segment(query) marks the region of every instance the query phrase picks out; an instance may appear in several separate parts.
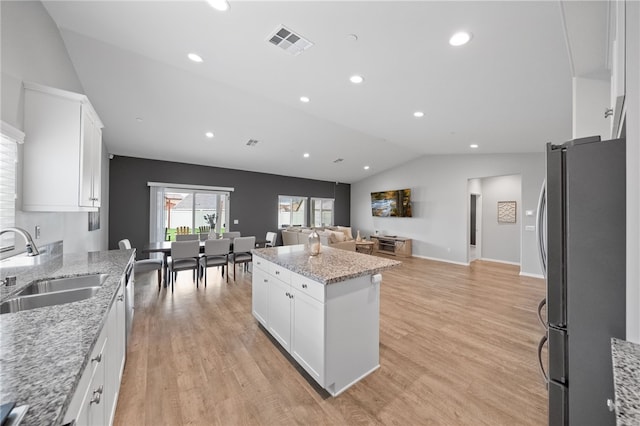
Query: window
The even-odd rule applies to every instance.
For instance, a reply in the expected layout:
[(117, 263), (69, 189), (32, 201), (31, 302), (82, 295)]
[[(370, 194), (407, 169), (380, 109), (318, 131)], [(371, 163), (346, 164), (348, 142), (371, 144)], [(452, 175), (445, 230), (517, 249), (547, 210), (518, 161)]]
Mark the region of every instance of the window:
[(289, 226), (306, 226), (306, 220), (307, 216), (306, 211), (307, 197), (279, 195), (278, 212), (278, 227), (281, 228)]
[(178, 226), (188, 228), (189, 233), (196, 233), (208, 229), (218, 233), (229, 231), (229, 205), (231, 188), (211, 187), (195, 185), (185, 185), (150, 182), (147, 184), (151, 187), (150, 236), (152, 241), (174, 241)]
[(311, 201), (311, 209), (312, 213), (311, 218), (311, 227), (334, 226), (334, 199), (312, 198)]
[[(15, 226), (16, 175), (17, 155), (17, 144), (23, 142), (24, 138), (24, 134), (18, 130), (2, 122), (0, 148), (0, 229)], [(5, 253), (14, 250), (15, 234), (11, 232), (1, 235), (0, 246), (0, 251), (6, 255), (12, 255)]]

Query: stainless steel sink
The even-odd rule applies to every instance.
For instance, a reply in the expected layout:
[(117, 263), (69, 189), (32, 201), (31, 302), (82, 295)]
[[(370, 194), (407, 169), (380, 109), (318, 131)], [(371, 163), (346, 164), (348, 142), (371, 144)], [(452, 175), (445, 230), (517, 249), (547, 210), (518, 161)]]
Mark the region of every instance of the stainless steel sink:
[(88, 275), (84, 275), (35, 281), (26, 286), (25, 288), (16, 294), (16, 296), (21, 296), (34, 295), (46, 293), (71, 290), (92, 287), (98, 287), (102, 285), (109, 275), (106, 274), (92, 274)]
[(15, 297), (0, 304), (0, 314), (11, 313), (38, 308), (74, 302), (94, 297), (101, 287), (96, 286), (71, 290), (52, 292)]

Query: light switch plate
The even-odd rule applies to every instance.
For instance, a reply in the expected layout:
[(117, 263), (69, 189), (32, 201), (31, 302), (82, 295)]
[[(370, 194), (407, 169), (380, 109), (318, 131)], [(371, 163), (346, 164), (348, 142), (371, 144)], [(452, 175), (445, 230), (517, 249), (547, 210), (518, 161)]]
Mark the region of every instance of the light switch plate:
[(40, 237), (40, 232), (41, 230), (39, 225), (36, 225), (35, 228), (35, 233), (34, 231), (35, 237), (35, 239), (39, 239)]
[(534, 214), (534, 210), (526, 210), (525, 214), (527, 215), (525, 216), (533, 216)]
[(235, 219), (234, 222), (235, 225), (239, 224), (239, 220)]

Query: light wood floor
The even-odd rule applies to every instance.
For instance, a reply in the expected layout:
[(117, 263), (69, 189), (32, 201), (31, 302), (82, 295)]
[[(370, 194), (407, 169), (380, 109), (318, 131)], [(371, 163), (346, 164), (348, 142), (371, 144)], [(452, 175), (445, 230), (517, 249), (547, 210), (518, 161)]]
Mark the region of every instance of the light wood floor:
[(278, 425), (301, 424), (349, 425), (372, 424), (401, 425), (543, 425), (547, 423), (546, 392), (536, 366), (536, 344), (543, 332), (537, 321), (535, 310), (544, 293), (544, 281), (519, 276), (517, 267), (477, 260), (467, 267), (413, 258), (405, 260), (401, 267), (384, 273), (381, 289), (380, 342), (380, 368), (336, 398), (331, 397), (311, 381), (265, 332), (251, 315), (251, 273), (238, 272), (238, 282), (225, 283), (215, 268), (210, 268), (208, 288), (194, 288), (189, 271), (180, 273), (175, 292), (157, 291), (153, 274), (139, 277), (136, 283), (136, 315), (115, 420), (115, 425)]

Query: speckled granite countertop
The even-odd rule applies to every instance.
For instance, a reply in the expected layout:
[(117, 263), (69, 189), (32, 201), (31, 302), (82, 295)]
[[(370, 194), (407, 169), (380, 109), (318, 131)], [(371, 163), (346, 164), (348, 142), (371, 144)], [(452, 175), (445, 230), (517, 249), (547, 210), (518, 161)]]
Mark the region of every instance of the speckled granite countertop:
[(313, 280), (325, 284), (331, 284), (362, 276), (375, 274), (402, 264), (399, 261), (323, 246), (321, 252), (318, 256), (310, 256), (303, 245), (292, 245), (269, 248), (259, 249), (253, 249), (253, 254)]
[(615, 394), (616, 406), (616, 417), (618, 426), (635, 426), (640, 425), (640, 344), (630, 342), (614, 338), (612, 338), (612, 354)]
[(30, 267), (17, 275), (17, 285), (10, 287), (0, 286), (0, 300), (7, 300), (32, 281), (37, 279), (99, 273), (110, 274), (94, 297), (77, 302), (0, 315), (0, 403), (15, 401), (17, 405), (26, 404), (30, 406), (22, 425), (60, 425), (63, 419), (94, 345), (105, 322), (106, 316), (118, 289), (127, 264), (134, 256), (135, 250), (116, 250), (112, 251), (59, 256), (46, 263)]

